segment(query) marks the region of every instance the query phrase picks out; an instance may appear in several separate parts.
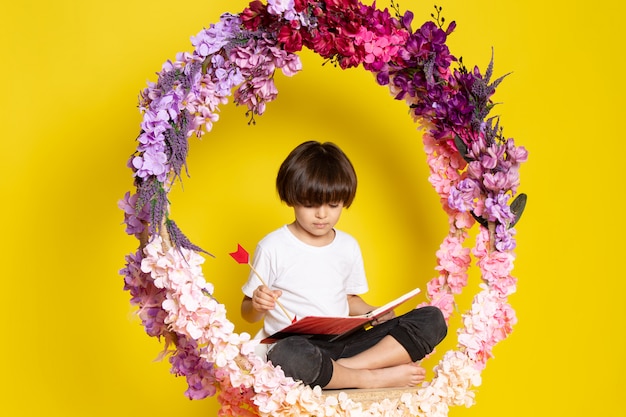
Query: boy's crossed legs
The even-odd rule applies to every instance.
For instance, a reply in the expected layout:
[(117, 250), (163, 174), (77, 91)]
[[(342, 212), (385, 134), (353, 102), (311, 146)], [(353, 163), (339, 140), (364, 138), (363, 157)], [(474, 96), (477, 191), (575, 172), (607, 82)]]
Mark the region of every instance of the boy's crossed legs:
[(416, 362), (432, 351), (443, 339), (448, 331), (441, 311), (434, 306), (420, 308), (369, 329), (350, 335), (344, 340), (329, 342), (314, 340), (296, 336), (285, 339), (277, 343), (268, 354), (268, 359), (275, 365), (280, 365), (286, 375), (301, 380), (308, 385), (318, 385), (330, 389), (357, 388), (381, 388), (415, 386), (424, 380), (425, 372)]

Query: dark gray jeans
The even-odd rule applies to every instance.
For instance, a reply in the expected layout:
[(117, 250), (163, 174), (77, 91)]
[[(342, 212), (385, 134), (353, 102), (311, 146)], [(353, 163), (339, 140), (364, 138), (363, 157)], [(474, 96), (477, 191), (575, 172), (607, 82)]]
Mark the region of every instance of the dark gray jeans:
[(333, 368), (332, 361), (342, 358), (351, 357), (368, 349), (375, 345), (387, 335), (394, 337), (406, 350), (413, 361), (418, 361), (427, 355), (443, 340), (447, 333), (447, 327), (442, 313), (437, 307), (428, 306), (415, 309), (403, 315), (367, 329), (361, 329), (338, 340), (332, 341), (319, 340), (300, 336), (289, 337), (276, 343), (268, 353), (268, 359), (276, 366), (280, 366), (286, 375), (301, 380), (307, 385), (324, 387), (331, 380)]

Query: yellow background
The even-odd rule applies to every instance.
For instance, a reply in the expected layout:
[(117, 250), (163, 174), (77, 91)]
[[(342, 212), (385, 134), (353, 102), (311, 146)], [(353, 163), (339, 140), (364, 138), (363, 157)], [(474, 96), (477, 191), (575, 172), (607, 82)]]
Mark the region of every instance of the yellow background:
[[(132, 312), (118, 272), (137, 243), (123, 232), (122, 213), (115, 204), (133, 184), (125, 161), (134, 149), (140, 118), (135, 106), (138, 93), (174, 53), (192, 49), (188, 38), (218, 19), (222, 11), (241, 12), (246, 1), (50, 1), (22, 0), (5, 4), (0, 19), (2, 51), (2, 157), (0, 176), (2, 235), (2, 381), (0, 414), (10, 416), (213, 416), (217, 409), (215, 399), (191, 402), (184, 397), (185, 381), (169, 374), (168, 362), (154, 363), (161, 345), (146, 336)], [(529, 195), (529, 206), (519, 226), (515, 274), (519, 279), (518, 293), (510, 298), (520, 320), (512, 335), (495, 349), (477, 393), (477, 406), (452, 410), (450, 416), (624, 415), (625, 320), (623, 251), (624, 185), (622, 178), (624, 104), (622, 6), (582, 1), (526, 2), (444, 0), (444, 15), (459, 24), (449, 43), (454, 54), (484, 69), (494, 47), (496, 76), (512, 71), (495, 96), (506, 134), (530, 150), (530, 161), (522, 167), (522, 191)], [(226, 106), (212, 134), (191, 142), (190, 177), (172, 196), (174, 218), (193, 241), (218, 256), (206, 261), (205, 278), (217, 285), (216, 296), (225, 303), (239, 331), (255, 331), (238, 318), (239, 289), (248, 271), (226, 255), (240, 243), (252, 252), (257, 239), (292, 218), (289, 209), (279, 203), (272, 186), (277, 166), (291, 148), (305, 139), (334, 140), (350, 155), (359, 173), (360, 187), (354, 206), (345, 212), (339, 227), (360, 238), (371, 282), (370, 301), (380, 303), (434, 276), (434, 254), (447, 228), (434, 191), (429, 187), (421, 138), (402, 103), (396, 102), (362, 70), (340, 71), (322, 63), (316, 55), (303, 53), (304, 71), (291, 79), (278, 76), (279, 97), (253, 127), (247, 125), (243, 107)], [(406, 0), (400, 6), (415, 11), (416, 25), (429, 18), (433, 4)], [(454, 345), (453, 331), (439, 353)], [(471, 293), (460, 301), (465, 307)]]

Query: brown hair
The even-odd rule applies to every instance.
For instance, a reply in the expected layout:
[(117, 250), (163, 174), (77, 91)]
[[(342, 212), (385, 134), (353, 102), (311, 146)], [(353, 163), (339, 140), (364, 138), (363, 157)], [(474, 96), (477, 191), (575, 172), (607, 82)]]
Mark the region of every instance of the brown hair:
[(345, 207), (349, 207), (353, 201), (356, 193), (357, 183), (356, 173), (349, 159), (338, 146), (330, 142), (322, 143), (315, 141), (309, 141), (301, 144), (292, 151), (280, 166), (276, 181), (277, 189), (280, 199), (290, 206), (301, 205), (311, 205), (316, 206), (324, 204), (342, 202)]

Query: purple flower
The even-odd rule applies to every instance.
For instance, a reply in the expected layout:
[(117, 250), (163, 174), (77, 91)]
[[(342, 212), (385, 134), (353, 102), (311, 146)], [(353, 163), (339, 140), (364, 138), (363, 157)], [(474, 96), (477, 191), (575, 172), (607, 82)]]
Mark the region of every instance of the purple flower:
[(215, 94), (226, 97), (230, 95), (233, 87), (242, 83), (244, 79), (240, 69), (229, 60), (228, 61), (221, 55), (216, 54), (211, 59), (211, 65), (207, 70), (207, 74), (210, 75), (215, 85)]
[(387, 71), (383, 71), (376, 73), (376, 80), (378, 84), (382, 86), (387, 85), (388, 85), (390, 81), (389, 72)]
[(479, 178), (483, 177), (485, 171), (482, 166), (482, 164), (478, 161), (470, 161), (467, 166), (467, 171), (468, 175), (472, 178)]
[(216, 393), (215, 382), (214, 365), (203, 358), (202, 351), (207, 348), (199, 348), (194, 340), (188, 338), (183, 335), (178, 335), (176, 352), (170, 357), (169, 361), (172, 366), (171, 373), (180, 376), (185, 376), (187, 380), (188, 388), (185, 392), (186, 396), (191, 399), (201, 399), (212, 396)]
[(144, 207), (137, 211), (137, 205), (138, 195), (136, 194), (131, 195), (130, 192), (126, 192), (124, 198), (118, 201), (118, 207), (124, 211), (124, 222), (126, 225), (126, 233), (130, 235), (134, 235), (137, 237), (144, 231), (144, 222), (147, 222), (149, 218), (147, 207)]
[(505, 191), (511, 188), (511, 184), (509, 182), (509, 178), (506, 172), (499, 171), (497, 172), (487, 172), (484, 174), (482, 183), (488, 191), (497, 192), (501, 190)]
[(160, 110), (148, 109), (144, 114), (141, 124), (142, 132), (137, 140), (141, 143), (139, 150), (143, 150), (150, 146), (158, 144), (162, 142), (163, 138), (162, 134), (169, 128), (169, 113), (165, 110)]
[(423, 24), (409, 39), (406, 44), (406, 50), (410, 57), (407, 61), (413, 63), (420, 63), (424, 64), (427, 61), (432, 61), (435, 66), (440, 68), (447, 69), (452, 61), (456, 61), (456, 58), (450, 54), (449, 49), (445, 43), (447, 39), (447, 34), (433, 22), (430, 21)]
[(409, 11), (406, 11), (402, 17), (401, 22), (402, 26), (410, 32), (411, 32), (411, 24), (414, 16), (413, 12)]
[(515, 249), (516, 243), (514, 236), (516, 234), (516, 230), (513, 228), (508, 228), (504, 225), (496, 225), (496, 241), (495, 245), (497, 250), (501, 252), (511, 251)]
[(149, 148), (140, 156), (136, 156), (132, 161), (133, 166), (136, 170), (136, 176), (140, 178), (147, 178), (150, 176), (155, 176), (159, 181), (163, 182), (167, 177), (168, 167), (166, 163), (167, 161), (167, 155), (161, 151), (155, 151), (151, 148)]
[[(393, 85), (400, 91), (394, 98), (398, 100), (404, 99), (407, 94), (412, 97), (416, 96), (416, 92), (412, 89), (412, 84), (411, 75), (407, 72), (398, 72), (393, 75)], [(390, 76), (387, 74), (387, 78)]]
[[(167, 325), (165, 324), (165, 320), (168, 314), (159, 304), (157, 306), (142, 308), (140, 311), (140, 318), (147, 334), (153, 337), (160, 337), (166, 334), (167, 330)], [(158, 295), (163, 295), (165, 291), (164, 289), (155, 289), (155, 291), (160, 291)]]
[(128, 291), (131, 295), (131, 304), (139, 307), (137, 314), (141, 320), (147, 334), (154, 337), (161, 337), (168, 331), (164, 321), (168, 314), (163, 310), (161, 306), (166, 297), (164, 289), (160, 289), (155, 287), (151, 276), (141, 271), (141, 261), (143, 257), (141, 249), (134, 254), (130, 254), (126, 256), (126, 266), (119, 273), (124, 276), (124, 290)]
[(474, 201), (479, 197), (481, 192), (480, 187), (476, 180), (469, 178), (461, 180), (456, 186), (451, 187), (448, 199), (448, 205), (452, 208), (462, 212), (466, 212), (472, 210), (474, 207)]
[(296, 54), (288, 54), (278, 48), (274, 40), (264, 39), (252, 39), (243, 47), (236, 48), (231, 51), (230, 60), (241, 70), (241, 74), (245, 80), (235, 92), (234, 103), (248, 107), (251, 118), (250, 123), (254, 123), (254, 115), (263, 114), (267, 103), (272, 101), (276, 98), (278, 91), (274, 83), (274, 75), (276, 68), (281, 68), (286, 75), (291, 75), (302, 67)]
[(506, 141), (506, 151), (507, 159), (513, 164), (519, 164), (527, 161), (528, 155), (528, 151), (523, 147), (516, 147), (515, 144), (514, 139), (510, 138)]
[(195, 49), (195, 53), (202, 57), (207, 57), (219, 51), (226, 46), (234, 39), (238, 37), (242, 32), (240, 26), (241, 22), (238, 16), (226, 13), (221, 16), (220, 22), (210, 25), (209, 29), (204, 29), (195, 36), (191, 36), (191, 42)]
[(503, 158), (505, 150), (506, 149), (502, 146), (494, 143), (485, 149), (485, 152), (483, 153), (477, 158), (485, 169), (490, 170), (495, 169), (498, 165), (499, 161)]
[(501, 192), (494, 197), (488, 196), (485, 200), (485, 212), (487, 220), (497, 222), (504, 225), (508, 225), (514, 220), (515, 216), (511, 211), (508, 203), (510, 196), (503, 192)]
[(271, 14), (280, 16), (281, 14), (285, 20), (290, 21), (296, 19), (298, 15), (295, 9), (295, 0), (267, 0), (267, 11)]

